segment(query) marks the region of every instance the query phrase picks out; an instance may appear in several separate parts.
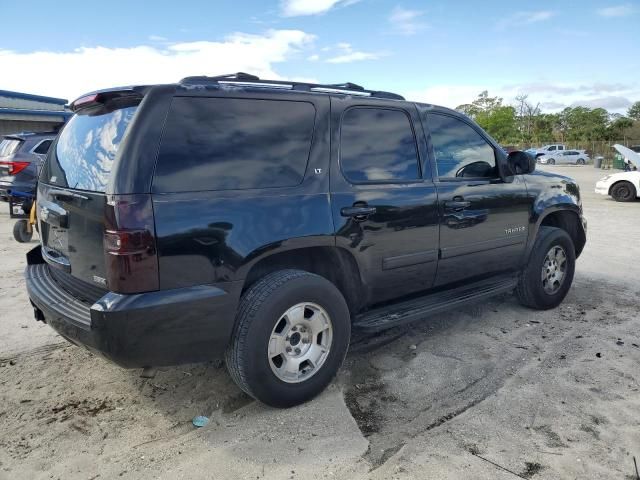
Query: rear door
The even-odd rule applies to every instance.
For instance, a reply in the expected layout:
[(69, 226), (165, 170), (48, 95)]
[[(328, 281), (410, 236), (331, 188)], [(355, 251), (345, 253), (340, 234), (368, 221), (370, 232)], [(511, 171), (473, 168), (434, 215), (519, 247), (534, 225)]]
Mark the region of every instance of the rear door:
[(496, 157), (500, 153), (477, 126), (463, 118), (452, 114), (430, 112), (421, 110), (429, 134), (428, 139), (433, 155), (433, 173), (438, 194), (441, 219), (440, 238), (440, 257), (435, 284), (439, 286), (475, 277), (483, 277), (500, 272), (515, 270), (520, 266), (526, 243), (530, 205), (525, 183), (520, 176), (516, 176), (512, 183), (505, 183), (500, 179)]
[(81, 280), (106, 287), (105, 260), (103, 242), (107, 185), (117, 152), (129, 125), (134, 117), (137, 107), (130, 106), (90, 114), (76, 114), (66, 125), (54, 144), (42, 171), (38, 188), (37, 209), (43, 257), (52, 266)]
[(437, 264), (438, 233), (437, 197), (430, 170), (424, 166), (427, 156), (426, 145), (415, 105), (401, 103), (397, 105), (374, 99), (335, 98), (331, 99), (332, 125), (331, 202), (337, 245), (350, 251), (357, 260), (365, 285), (369, 288), (370, 300), (378, 302), (432, 287)]

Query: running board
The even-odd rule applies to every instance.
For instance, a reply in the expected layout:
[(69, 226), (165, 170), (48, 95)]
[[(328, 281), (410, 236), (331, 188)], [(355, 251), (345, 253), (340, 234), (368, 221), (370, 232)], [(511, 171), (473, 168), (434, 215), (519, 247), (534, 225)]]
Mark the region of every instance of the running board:
[(439, 313), (500, 294), (510, 292), (517, 286), (517, 276), (501, 276), (496, 278), (481, 281), (448, 290), (430, 294), (420, 297), (371, 310), (355, 317), (353, 324), (354, 329), (364, 332), (374, 332), (421, 320), (430, 315)]

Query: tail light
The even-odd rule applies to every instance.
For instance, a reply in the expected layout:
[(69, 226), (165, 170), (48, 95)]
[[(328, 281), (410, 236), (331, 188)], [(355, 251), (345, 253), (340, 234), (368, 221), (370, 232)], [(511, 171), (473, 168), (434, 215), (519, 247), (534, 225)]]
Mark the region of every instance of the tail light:
[(112, 195), (107, 199), (104, 238), (107, 284), (111, 291), (122, 293), (137, 293), (159, 289), (159, 282), (158, 261), (155, 240), (155, 232), (151, 196), (144, 194), (134, 195)]
[(8, 167), (8, 175), (15, 175), (19, 173), (30, 165), (30, 162), (14, 161), (0, 161), (0, 165), (6, 168)]

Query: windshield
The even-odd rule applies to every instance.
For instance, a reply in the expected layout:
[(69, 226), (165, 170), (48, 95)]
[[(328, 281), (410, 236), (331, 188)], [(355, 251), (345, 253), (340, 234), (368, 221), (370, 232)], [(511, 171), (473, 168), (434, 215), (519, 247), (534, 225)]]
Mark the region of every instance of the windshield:
[(105, 191), (114, 160), (120, 144), (137, 108), (133, 106), (97, 115), (76, 115), (70, 120), (61, 133), (41, 178), (45, 183), (82, 190), (101, 192)]
[(22, 142), (22, 140), (13, 138), (4, 138), (0, 143), (0, 157), (4, 157), (9, 156), (16, 152), (19, 146)]

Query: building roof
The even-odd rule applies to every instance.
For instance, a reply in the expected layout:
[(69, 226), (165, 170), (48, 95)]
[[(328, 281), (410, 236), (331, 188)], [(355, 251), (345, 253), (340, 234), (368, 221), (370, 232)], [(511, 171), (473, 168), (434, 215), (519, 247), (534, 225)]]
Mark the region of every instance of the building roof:
[(0, 90), (0, 96), (5, 97), (24, 100), (29, 100), (36, 101), (58, 105), (66, 105), (68, 102), (68, 100), (59, 98), (43, 96), (11, 91), (4, 90)]

